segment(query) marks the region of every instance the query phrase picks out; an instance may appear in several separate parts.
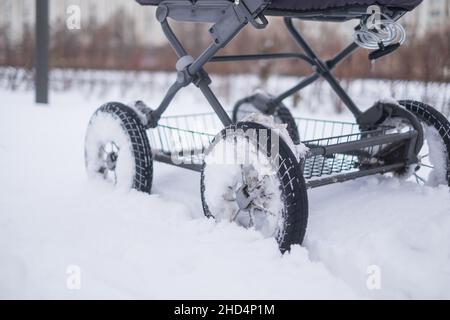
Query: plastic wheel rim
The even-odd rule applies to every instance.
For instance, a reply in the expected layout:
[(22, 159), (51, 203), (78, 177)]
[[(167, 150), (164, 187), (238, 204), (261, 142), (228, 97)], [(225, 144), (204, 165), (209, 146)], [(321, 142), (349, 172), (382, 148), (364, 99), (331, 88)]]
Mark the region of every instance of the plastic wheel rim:
[(119, 155), (120, 149), (117, 144), (113, 141), (112, 141), (100, 146), (99, 155), (100, 163), (101, 163), (100, 167), (98, 171), (102, 175), (104, 180), (111, 182), (115, 185), (117, 184), (117, 175), (116, 168), (117, 162)]
[[(277, 237), (283, 229), (282, 204), (282, 199), (280, 187), (276, 171), (266, 157), (265, 161), (255, 162), (258, 157), (265, 157), (261, 152), (253, 150), (249, 154), (248, 162), (220, 164), (214, 162), (215, 150), (219, 150), (223, 147), (222, 142), (231, 140), (227, 138), (217, 143), (213, 149), (205, 156), (205, 193), (211, 216), (218, 221), (226, 221), (235, 223), (247, 229), (254, 229), (262, 233), (264, 237)], [(255, 145), (237, 136), (233, 143), (239, 146), (236, 150), (240, 150)], [(241, 143), (247, 143), (244, 148)]]

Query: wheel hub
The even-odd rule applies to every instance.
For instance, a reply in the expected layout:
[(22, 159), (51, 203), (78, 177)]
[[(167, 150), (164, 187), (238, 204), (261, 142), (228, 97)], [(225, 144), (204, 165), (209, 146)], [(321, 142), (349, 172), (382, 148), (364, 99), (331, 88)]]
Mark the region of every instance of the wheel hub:
[(249, 208), (253, 200), (253, 198), (248, 192), (248, 186), (246, 185), (242, 185), (236, 192), (236, 201), (240, 210), (244, 210)]
[(119, 146), (114, 142), (112, 141), (100, 147), (100, 159), (101, 163), (98, 171), (102, 174), (104, 179), (111, 180), (115, 183), (117, 183), (116, 167), (118, 158), (119, 150)]
[(231, 194), (230, 193), (225, 197), (225, 200), (235, 202), (237, 206), (236, 210), (230, 215), (230, 221), (236, 221), (240, 220), (240, 224), (247, 228), (251, 228), (255, 225), (256, 219), (260, 219), (263, 215), (272, 216), (277, 215), (269, 209), (271, 208), (266, 208), (266, 202), (274, 195), (267, 193), (264, 187), (266, 176), (258, 178), (253, 169), (248, 167), (242, 167), (240, 181), (233, 186), (228, 187), (230, 191), (233, 190)]
[(111, 171), (115, 170), (118, 156), (116, 152), (111, 152), (107, 154), (106, 157), (105, 163), (107, 168)]

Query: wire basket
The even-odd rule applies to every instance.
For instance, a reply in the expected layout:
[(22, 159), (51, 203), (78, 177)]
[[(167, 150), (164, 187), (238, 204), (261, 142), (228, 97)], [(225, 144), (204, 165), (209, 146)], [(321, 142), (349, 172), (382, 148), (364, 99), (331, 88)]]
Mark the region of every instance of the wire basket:
[(214, 137), (223, 127), (220, 122), (215, 113), (204, 113), (200, 114), (195, 114), (175, 116), (168, 116), (161, 118), (156, 128), (148, 131), (149, 142), (154, 152), (172, 156), (177, 154), (179, 162), (188, 163), (201, 164), (203, 161), (203, 156), (206, 149), (210, 144)]
[[(176, 155), (180, 162), (199, 164), (203, 162), (204, 153), (215, 136), (222, 130), (223, 126), (215, 113), (194, 114), (162, 117), (157, 128), (149, 130), (149, 140), (153, 150), (156, 153), (172, 156)], [(358, 125), (350, 122), (334, 121), (305, 118), (295, 118), (302, 141), (310, 150), (357, 141), (369, 137), (386, 134), (386, 128), (382, 128), (375, 131), (360, 132)], [(335, 153), (331, 155), (318, 155), (313, 152), (308, 153), (304, 162), (304, 179), (312, 179), (318, 177), (356, 170), (362, 165), (368, 165), (376, 160), (377, 151), (382, 149), (383, 145), (377, 145), (341, 153)]]

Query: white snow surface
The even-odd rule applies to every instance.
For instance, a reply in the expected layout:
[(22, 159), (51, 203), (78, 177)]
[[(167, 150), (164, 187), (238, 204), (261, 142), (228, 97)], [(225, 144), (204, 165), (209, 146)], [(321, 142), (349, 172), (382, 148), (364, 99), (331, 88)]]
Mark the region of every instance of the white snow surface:
[[(54, 93), (49, 107), (32, 104), (32, 92), (12, 92), (1, 89), (0, 94), (0, 298), (61, 298), (68, 299), (91, 298), (181, 298), (204, 299), (224, 298), (239, 299), (252, 298), (295, 299), (450, 298), (450, 194), (447, 187), (425, 187), (388, 176), (376, 176), (320, 188), (309, 191), (309, 222), (304, 247), (297, 246), (282, 257), (274, 239), (266, 239), (258, 233), (226, 222), (216, 223), (203, 217), (198, 173), (155, 163), (152, 195), (115, 189), (103, 182), (88, 180), (84, 167), (83, 146), (86, 127), (94, 110), (107, 100), (129, 101), (140, 97), (123, 97), (119, 94), (88, 99), (76, 92)], [(182, 106), (170, 109), (171, 114), (207, 110), (194, 96), (175, 99)], [(80, 266), (81, 274), (81, 289), (69, 291), (67, 268), (72, 265)], [(369, 277), (368, 270), (373, 264), (381, 270), (380, 289), (370, 290), (366, 284)]]

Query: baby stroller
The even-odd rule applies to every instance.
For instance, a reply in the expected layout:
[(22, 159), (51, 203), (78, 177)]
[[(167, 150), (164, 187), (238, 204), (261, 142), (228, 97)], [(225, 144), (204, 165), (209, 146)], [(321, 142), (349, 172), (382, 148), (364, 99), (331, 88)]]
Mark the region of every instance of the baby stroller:
[[(375, 60), (396, 50), (405, 38), (404, 30), (398, 22), (399, 18), (420, 4), (422, 0), (234, 0), (137, 0), (140, 4), (157, 6), (156, 16), (164, 33), (178, 57), (176, 64), (177, 79), (170, 87), (160, 105), (153, 109), (140, 101), (130, 105), (113, 102), (102, 105), (92, 117), (86, 135), (85, 152), (87, 172), (90, 176), (99, 177), (119, 186), (150, 193), (153, 173), (153, 160), (200, 172), (200, 188), (204, 214), (212, 219), (233, 221), (247, 228), (254, 228), (267, 237), (275, 237), (282, 252), (289, 250), (291, 245), (302, 243), (306, 231), (308, 212), (307, 189), (378, 174), (390, 174), (402, 177), (414, 176), (419, 183), (430, 185), (450, 184), (450, 124), (447, 118), (427, 104), (411, 100), (393, 101), (379, 101), (363, 112), (347, 94), (333, 75), (332, 69), (359, 47), (370, 49), (369, 59)], [(205, 64), (264, 59), (297, 59), (312, 65), (314, 73), (279, 95), (256, 94), (239, 100), (231, 113), (226, 111), (210, 88), (211, 80), (204, 68)], [(355, 117), (355, 123), (294, 118), (282, 101), (320, 78), (324, 78)], [(282, 16), (288, 32), (304, 52), (217, 56), (218, 51), (223, 48), (247, 25), (263, 30), (268, 24), (267, 16)], [(355, 19), (359, 21), (353, 42), (331, 59), (326, 61), (319, 58), (293, 24), (293, 19), (340, 22)], [(176, 21), (209, 23), (210, 44), (197, 58), (189, 55), (169, 25), (168, 17)], [(213, 109), (213, 113), (162, 117), (177, 92), (191, 84), (198, 87)], [(223, 128), (217, 135), (217, 123)]]

